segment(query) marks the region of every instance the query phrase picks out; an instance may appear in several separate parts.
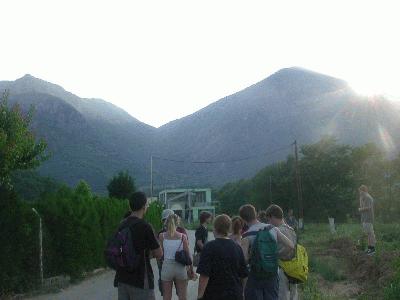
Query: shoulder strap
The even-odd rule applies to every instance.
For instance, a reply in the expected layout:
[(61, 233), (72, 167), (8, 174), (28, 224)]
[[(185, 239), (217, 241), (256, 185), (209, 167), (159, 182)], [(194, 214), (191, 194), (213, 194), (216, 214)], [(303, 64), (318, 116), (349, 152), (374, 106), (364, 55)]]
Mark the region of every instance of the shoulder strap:
[(125, 221), (126, 222), (123, 222), (119, 228), (119, 230), (121, 230), (127, 227), (133, 228), (136, 225), (142, 222), (143, 220), (139, 218), (136, 219), (130, 222), (127, 218)]
[(242, 238), (245, 238), (249, 236), (253, 236), (257, 235), (258, 232), (263, 230), (270, 231), (273, 227), (274, 229), (274, 226), (270, 224), (266, 226), (267, 227), (262, 228), (257, 231), (252, 231), (248, 232), (250, 231), (245, 232), (242, 236)]
[(265, 227), (264, 226), (264, 230), (270, 231), (271, 229), (275, 227), (276, 226), (274, 226), (270, 224), (268, 225)]
[(250, 232), (248, 231), (246, 232), (242, 235), (242, 238), (245, 238), (249, 236), (253, 236), (257, 235), (258, 232), (256, 231), (250, 231)]
[(178, 247), (177, 251), (179, 251), (180, 247), (182, 246), (183, 242), (184, 235), (182, 233), (181, 235), (181, 241)]

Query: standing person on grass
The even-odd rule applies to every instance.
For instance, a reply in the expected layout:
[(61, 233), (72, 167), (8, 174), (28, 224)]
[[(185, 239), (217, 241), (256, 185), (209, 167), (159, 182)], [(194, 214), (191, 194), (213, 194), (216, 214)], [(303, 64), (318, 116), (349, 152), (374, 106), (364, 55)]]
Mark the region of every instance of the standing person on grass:
[(228, 237), (229, 231), (232, 224), (231, 219), (226, 215), (220, 215), (215, 218), (214, 225), (214, 232), (215, 240), (208, 242), (202, 250), (199, 265), (196, 272), (200, 274), (198, 293), (198, 299), (213, 300), (243, 300), (243, 290), (246, 278), (248, 274), (247, 268), (242, 250), (240, 246)]
[(205, 244), (208, 240), (208, 232), (207, 225), (211, 222), (212, 214), (206, 211), (202, 211), (200, 215), (200, 226), (196, 229), (195, 234), (195, 252), (200, 253), (204, 247)]
[(154, 277), (150, 261), (150, 256), (160, 259), (163, 254), (159, 244), (154, 234), (153, 227), (142, 219), (148, 207), (147, 198), (143, 192), (134, 192), (129, 199), (129, 205), (132, 211), (132, 212), (123, 222), (122, 226), (129, 226), (132, 234), (132, 244), (135, 252), (139, 257), (139, 262), (137, 270), (134, 272), (128, 272), (122, 269), (117, 271), (118, 291), (118, 300), (132, 300), (136, 299), (151, 300), (155, 300), (154, 287)]
[[(269, 223), (277, 227), (295, 246), (297, 243), (297, 237), (295, 232), (293, 228), (286, 224), (283, 217), (283, 210), (277, 205), (272, 205), (267, 208), (266, 213), (267, 218)], [(289, 282), (292, 280), (284, 273), (283, 269), (279, 268), (279, 300), (298, 300), (297, 284)], [(278, 243), (278, 256), (280, 260), (292, 260), (295, 256), (295, 250), (285, 247)]]
[(191, 257), (187, 236), (177, 231), (178, 215), (172, 214), (167, 217), (166, 223), (167, 231), (160, 233), (159, 238), (163, 250), (164, 256), (161, 273), (161, 277), (163, 290), (163, 300), (170, 300), (172, 297), (172, 289), (174, 281), (176, 287), (179, 300), (186, 300), (187, 298), (188, 272), (192, 277), (194, 273), (192, 265), (189, 266), (187, 271), (186, 267), (175, 260), (175, 256), (178, 251), (185, 250), (187, 257)]
[(360, 200), (360, 204), (359, 211), (361, 215), (361, 221), (364, 233), (368, 236), (368, 248), (366, 251), (366, 255), (374, 255), (375, 251), (376, 240), (373, 226), (374, 218), (374, 206), (373, 208), (374, 200), (368, 192), (368, 187), (362, 184), (359, 188)]
[[(268, 253), (268, 256), (262, 253), (263, 257), (252, 257), (254, 243), (255, 244), (257, 241), (258, 234), (264, 234), (260, 231), (266, 230), (269, 234), (269, 249), (281, 246), (284, 248), (294, 249), (294, 245), (286, 236), (282, 234), (280, 230), (272, 225), (263, 223), (257, 220), (257, 215), (254, 206), (248, 204), (242, 206), (239, 211), (240, 216), (247, 224), (250, 228), (242, 235), (242, 247), (246, 263), (250, 261), (250, 271), (245, 290), (245, 300), (279, 300), (279, 290), (278, 261), (278, 252)], [(263, 263), (266, 258), (268, 263), (272, 263), (276, 268), (267, 273), (263, 270), (267, 276), (260, 276), (260, 270), (252, 269), (256, 267), (253, 263), (261, 259)]]

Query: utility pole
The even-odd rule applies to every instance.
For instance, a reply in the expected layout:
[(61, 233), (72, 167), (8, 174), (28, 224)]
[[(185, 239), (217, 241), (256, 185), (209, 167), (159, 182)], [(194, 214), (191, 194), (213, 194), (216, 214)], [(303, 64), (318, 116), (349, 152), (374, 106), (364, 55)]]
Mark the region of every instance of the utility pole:
[(272, 197), (272, 176), (269, 176), (269, 197), (271, 206), (273, 204)]
[(39, 214), (35, 208), (32, 208), (32, 211), (38, 216), (39, 220), (39, 243), (40, 251), (39, 255), (40, 267), (40, 271), (41, 285), (42, 287), (44, 282), (43, 267), (43, 250), (42, 239), (43, 241), (42, 232), (42, 220)]
[(151, 155), (151, 159), (150, 174), (150, 191), (151, 201), (153, 198), (153, 155)]
[(295, 170), (296, 178), (297, 194), (299, 210), (299, 228), (302, 229), (303, 227), (303, 206), (302, 191), (300, 173), (298, 161), (298, 151), (297, 140), (294, 141), (295, 159)]

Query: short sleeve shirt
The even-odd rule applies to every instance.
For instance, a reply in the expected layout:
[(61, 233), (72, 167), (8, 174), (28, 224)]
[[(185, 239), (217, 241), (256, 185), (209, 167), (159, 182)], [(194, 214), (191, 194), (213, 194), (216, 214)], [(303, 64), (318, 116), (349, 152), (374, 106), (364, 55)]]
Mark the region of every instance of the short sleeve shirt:
[(361, 196), (361, 201), (362, 208), (370, 207), (371, 209), (364, 211), (361, 212), (361, 222), (364, 223), (373, 223), (374, 219), (373, 198), (367, 193), (365, 193), (365, 194)]
[(208, 240), (208, 229), (201, 225), (196, 229), (195, 234), (195, 249), (197, 252), (201, 252), (201, 249), (198, 247), (197, 242), (197, 241), (201, 240), (203, 244), (204, 245)]
[(197, 273), (209, 277), (209, 279), (204, 296), (205, 299), (230, 299), (234, 300), (238, 299), (242, 299), (243, 293), (241, 279), (247, 277), (248, 273), (243, 253), (241, 247), (236, 243), (230, 239), (218, 238), (207, 243), (204, 247), (200, 258), (199, 265), (197, 269)]
[[(150, 262), (149, 255), (150, 251), (153, 250), (158, 249), (160, 246), (154, 234), (153, 228), (146, 221), (142, 220), (136, 224), (131, 227), (132, 233), (133, 245), (136, 254), (140, 255), (141, 260), (138, 269), (134, 272), (130, 273), (123, 270), (118, 270), (117, 273), (118, 282), (124, 283), (135, 287), (144, 289), (146, 288), (150, 289), (154, 289), (154, 277), (152, 269)], [(127, 222), (131, 223), (138, 218), (134, 216), (129, 216), (120, 226), (125, 226)], [(147, 280), (145, 280), (145, 271), (147, 274)], [(149, 286), (145, 286), (145, 282), (147, 282)]]

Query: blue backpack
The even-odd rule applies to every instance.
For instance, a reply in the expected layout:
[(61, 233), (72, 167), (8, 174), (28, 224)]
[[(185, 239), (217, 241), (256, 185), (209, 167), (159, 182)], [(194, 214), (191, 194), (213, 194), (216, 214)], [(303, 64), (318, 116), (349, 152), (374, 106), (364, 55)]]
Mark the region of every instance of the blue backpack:
[(129, 219), (126, 219), (116, 232), (110, 239), (108, 243), (104, 252), (107, 265), (111, 268), (115, 270), (123, 270), (129, 272), (134, 272), (139, 265), (140, 261), (140, 255), (137, 254), (133, 246), (132, 231), (133, 226), (134, 226), (142, 221), (141, 219), (136, 219), (130, 222)]

